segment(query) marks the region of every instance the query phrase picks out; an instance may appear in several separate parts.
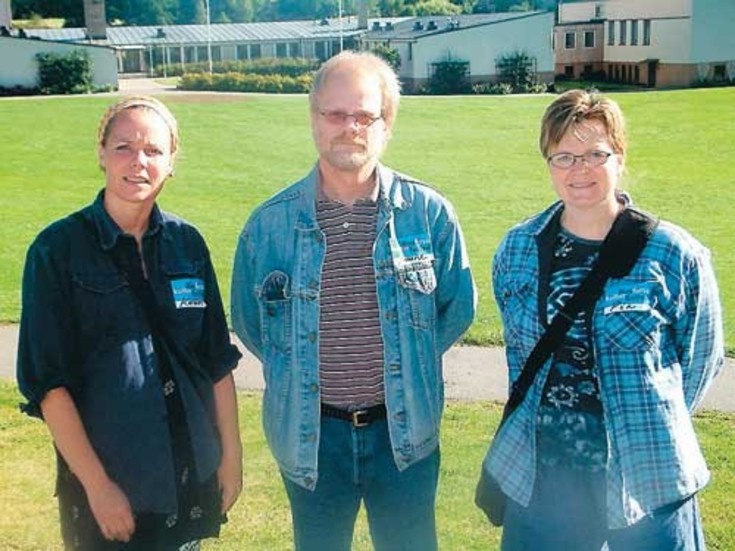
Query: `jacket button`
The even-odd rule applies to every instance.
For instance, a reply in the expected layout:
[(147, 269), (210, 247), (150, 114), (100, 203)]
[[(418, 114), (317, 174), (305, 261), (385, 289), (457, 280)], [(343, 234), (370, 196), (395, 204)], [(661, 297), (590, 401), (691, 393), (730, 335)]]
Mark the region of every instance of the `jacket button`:
[(311, 392), (316, 393), (319, 391), (319, 386), (316, 384), (311, 384), (309, 388)]
[(316, 341), (317, 337), (316, 332), (310, 332), (308, 335), (308, 340), (313, 343), (314, 342)]

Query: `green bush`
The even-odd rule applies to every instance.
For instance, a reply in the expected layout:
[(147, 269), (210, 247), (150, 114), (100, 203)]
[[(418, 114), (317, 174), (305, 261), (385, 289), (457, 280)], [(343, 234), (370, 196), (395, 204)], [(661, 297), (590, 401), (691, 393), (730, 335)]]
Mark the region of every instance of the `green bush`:
[(76, 50), (66, 54), (59, 54), (48, 52), (37, 53), (36, 57), (39, 67), (39, 87), (42, 94), (68, 94), (87, 93), (93, 91), (90, 55), (81, 50)]
[(295, 77), (275, 74), (246, 74), (235, 72), (229, 72), (224, 74), (188, 73), (183, 75), (177, 89), (200, 91), (245, 92), (272, 93), (308, 93), (312, 83), (312, 74), (306, 74)]
[(469, 68), (469, 62), (457, 60), (448, 60), (439, 62), (432, 63), (434, 71), (426, 86), (425, 90), (430, 94), (435, 95), (466, 94), (472, 90), (468, 80)]

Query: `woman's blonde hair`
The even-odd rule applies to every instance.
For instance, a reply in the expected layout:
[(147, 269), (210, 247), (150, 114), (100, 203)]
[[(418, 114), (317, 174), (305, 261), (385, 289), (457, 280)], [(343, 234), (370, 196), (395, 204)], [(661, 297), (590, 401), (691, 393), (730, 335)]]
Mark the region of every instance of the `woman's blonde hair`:
[(559, 143), (570, 130), (576, 135), (585, 136), (584, 125), (590, 121), (598, 121), (602, 123), (606, 131), (607, 137), (615, 153), (625, 157), (627, 146), (627, 138), (624, 117), (618, 103), (596, 92), (576, 89), (563, 93), (548, 106), (542, 118), (539, 145), (542, 155), (547, 158), (551, 148)]
[(108, 137), (111, 124), (118, 114), (128, 109), (146, 109), (155, 113), (161, 117), (169, 128), (171, 140), (171, 156), (174, 157), (179, 147), (179, 134), (177, 121), (168, 108), (161, 101), (149, 96), (130, 96), (121, 99), (106, 110), (100, 122), (98, 129), (98, 145), (104, 147)]

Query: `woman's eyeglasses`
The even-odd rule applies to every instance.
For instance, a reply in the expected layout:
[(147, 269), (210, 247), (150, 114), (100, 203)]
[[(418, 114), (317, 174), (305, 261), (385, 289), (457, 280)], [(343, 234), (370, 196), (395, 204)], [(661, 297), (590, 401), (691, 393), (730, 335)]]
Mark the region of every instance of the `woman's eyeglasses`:
[(562, 152), (551, 155), (547, 157), (547, 161), (551, 166), (562, 169), (569, 169), (578, 162), (584, 161), (589, 167), (596, 167), (605, 164), (613, 154), (612, 152), (597, 150), (592, 150), (580, 155), (575, 155), (570, 153)]

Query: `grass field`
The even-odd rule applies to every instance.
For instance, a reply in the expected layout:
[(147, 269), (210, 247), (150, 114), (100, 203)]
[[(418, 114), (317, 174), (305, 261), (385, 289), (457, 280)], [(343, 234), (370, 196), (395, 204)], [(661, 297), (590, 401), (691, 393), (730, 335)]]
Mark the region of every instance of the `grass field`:
[[(536, 144), (539, 120), (551, 96), (513, 97), (404, 97), (394, 137), (385, 158), (387, 164), (437, 186), (454, 202), (463, 226), (480, 294), (479, 315), (465, 340), (485, 345), (500, 342), (500, 325), (489, 287), (489, 261), (501, 237), (510, 226), (547, 205), (554, 197)], [(227, 96), (204, 97), (182, 94), (165, 98), (181, 124), (183, 145), (175, 176), (162, 196), (162, 206), (190, 220), (202, 230), (211, 248), (226, 303), (236, 236), (252, 208), (275, 191), (305, 174), (314, 162), (305, 97)], [(735, 250), (732, 246), (732, 205), (735, 201), (735, 118), (731, 114), (735, 99), (735, 88), (615, 94), (627, 115), (630, 135), (627, 185), (638, 205), (684, 226), (712, 249), (725, 307), (727, 346), (735, 353), (735, 277)], [(104, 180), (96, 164), (95, 136), (98, 120), (111, 97), (72, 97), (0, 101), (0, 147), (3, 153), (0, 171), (0, 321), (17, 321), (19, 314), (19, 289), (25, 250), (38, 231), (53, 220), (89, 203)]]
[[(16, 406), (20, 398), (13, 384), (0, 378), (0, 501), (3, 513), (0, 517), (0, 550), (51, 551), (60, 549), (56, 504), (53, 497), (54, 459), (51, 444), (44, 424), (19, 413)], [(500, 530), (490, 527), (472, 501), (476, 477), (490, 437), (499, 421), (500, 407), (494, 403), (449, 403), (444, 415), (442, 439), (442, 468), (437, 508), (437, 520), (441, 549), (448, 551), (490, 551), (498, 549)], [(229, 516), (220, 540), (206, 544), (203, 549), (242, 551), (285, 551), (292, 548), (290, 513), (277, 469), (267, 449), (261, 428), (260, 409), (261, 394), (240, 393), (240, 422), (245, 451), (244, 461), (245, 487), (241, 497)], [(697, 416), (695, 425), (713, 475), (713, 483), (702, 492), (700, 501), (708, 548), (713, 551), (732, 551), (735, 547), (735, 442), (732, 435), (735, 430), (735, 416), (708, 412)], [(354, 541), (354, 551), (371, 550), (365, 519), (361, 515)]]

